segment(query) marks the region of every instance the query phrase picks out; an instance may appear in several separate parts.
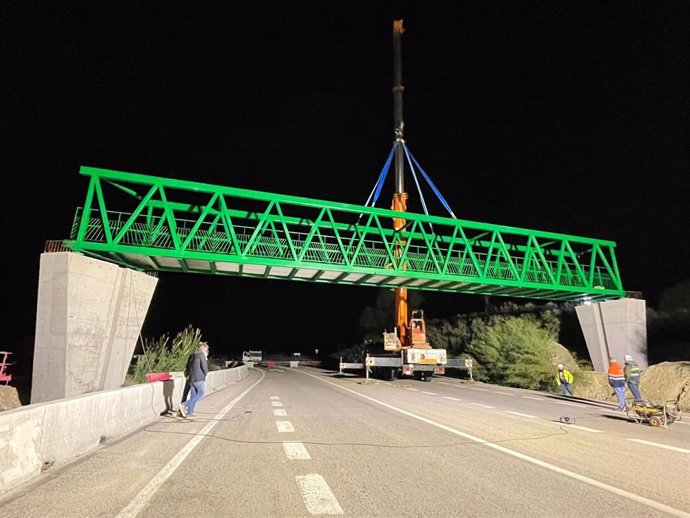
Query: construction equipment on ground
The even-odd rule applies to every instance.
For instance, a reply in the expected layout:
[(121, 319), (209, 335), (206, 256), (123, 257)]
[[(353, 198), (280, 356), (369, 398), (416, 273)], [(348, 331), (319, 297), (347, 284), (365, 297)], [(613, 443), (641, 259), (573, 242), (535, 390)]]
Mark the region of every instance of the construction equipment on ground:
[(663, 404), (654, 404), (645, 400), (634, 400), (632, 403), (626, 406), (626, 410), (628, 418), (640, 424), (647, 423), (655, 427), (662, 427), (667, 428), (667, 426), (675, 421), (680, 421), (682, 416), (682, 409), (680, 408), (678, 400), (670, 400)]

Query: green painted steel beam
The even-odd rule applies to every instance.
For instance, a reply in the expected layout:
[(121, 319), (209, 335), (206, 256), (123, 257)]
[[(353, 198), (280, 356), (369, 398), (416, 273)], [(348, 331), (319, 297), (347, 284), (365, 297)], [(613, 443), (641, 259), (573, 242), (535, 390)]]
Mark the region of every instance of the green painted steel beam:
[(90, 179), (83, 207), (78, 208), (67, 245), (72, 250), (140, 270), (195, 273), (297, 281), (412, 289), (555, 300), (603, 300), (625, 296), (615, 256), (615, 243), (611, 241), (405, 212), (406, 227), (399, 231), (393, 230), (392, 219), (401, 215), (391, 210), (234, 188), (83, 166), (79, 172)]

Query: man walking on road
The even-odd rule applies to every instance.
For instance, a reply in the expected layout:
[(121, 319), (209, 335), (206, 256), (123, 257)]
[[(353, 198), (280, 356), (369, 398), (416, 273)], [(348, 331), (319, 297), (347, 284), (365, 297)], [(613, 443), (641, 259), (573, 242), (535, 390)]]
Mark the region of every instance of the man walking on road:
[(612, 356), (609, 360), (610, 365), (608, 371), (608, 380), (610, 385), (613, 389), (618, 401), (618, 410), (625, 410), (626, 406), (625, 393), (625, 375), (622, 367)]
[(573, 396), (572, 384), (573, 380), (573, 376), (571, 372), (567, 369), (565, 369), (563, 364), (558, 364), (558, 372), (556, 378), (558, 383), (560, 383), (561, 391), (561, 395), (565, 396), (568, 395)]
[(640, 378), (641, 371), (638, 364), (633, 359), (631, 355), (625, 355), (624, 359), (625, 361), (624, 374), (627, 385), (633, 395), (635, 401), (642, 400), (639, 388)]
[(200, 342), (196, 352), (191, 355), (188, 364), (188, 378), (191, 396), (189, 400), (180, 404), (180, 415), (185, 418), (194, 416), (195, 405), (204, 395), (205, 381), (208, 370), (208, 364), (207, 359), (209, 348), (207, 342)]

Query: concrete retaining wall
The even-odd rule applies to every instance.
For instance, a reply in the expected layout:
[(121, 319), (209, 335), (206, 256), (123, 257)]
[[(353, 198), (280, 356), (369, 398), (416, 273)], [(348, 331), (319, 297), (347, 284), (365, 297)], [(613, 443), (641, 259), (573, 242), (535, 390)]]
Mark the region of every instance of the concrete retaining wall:
[[(177, 409), (184, 385), (184, 379), (181, 373), (173, 373), (173, 379), (165, 382), (157, 382), (92, 393), (45, 403), (40, 403), (0, 413), (0, 495), (39, 475), (44, 467), (64, 464), (94, 449), (106, 440), (111, 440), (136, 430), (156, 420), (166, 410)], [(209, 394), (247, 376), (249, 371), (245, 365), (236, 368), (210, 372), (205, 387)]]

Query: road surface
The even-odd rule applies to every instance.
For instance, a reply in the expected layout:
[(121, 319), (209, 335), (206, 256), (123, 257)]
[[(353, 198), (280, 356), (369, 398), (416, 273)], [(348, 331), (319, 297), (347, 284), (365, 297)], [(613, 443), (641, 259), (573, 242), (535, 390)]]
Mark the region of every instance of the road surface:
[[(608, 404), (438, 377), (431, 382), (365, 380), (318, 369), (251, 369), (249, 377), (200, 401), (194, 422), (167, 416), (66, 466), (50, 468), (35, 481), (9, 492), (0, 502), (0, 517), (15, 517), (303, 517), (337, 515), (360, 517), (477, 517), (632, 516), (637, 517), (690, 516), (690, 425), (680, 420), (665, 430), (632, 423)], [(561, 415), (575, 418), (574, 426), (559, 423)]]

